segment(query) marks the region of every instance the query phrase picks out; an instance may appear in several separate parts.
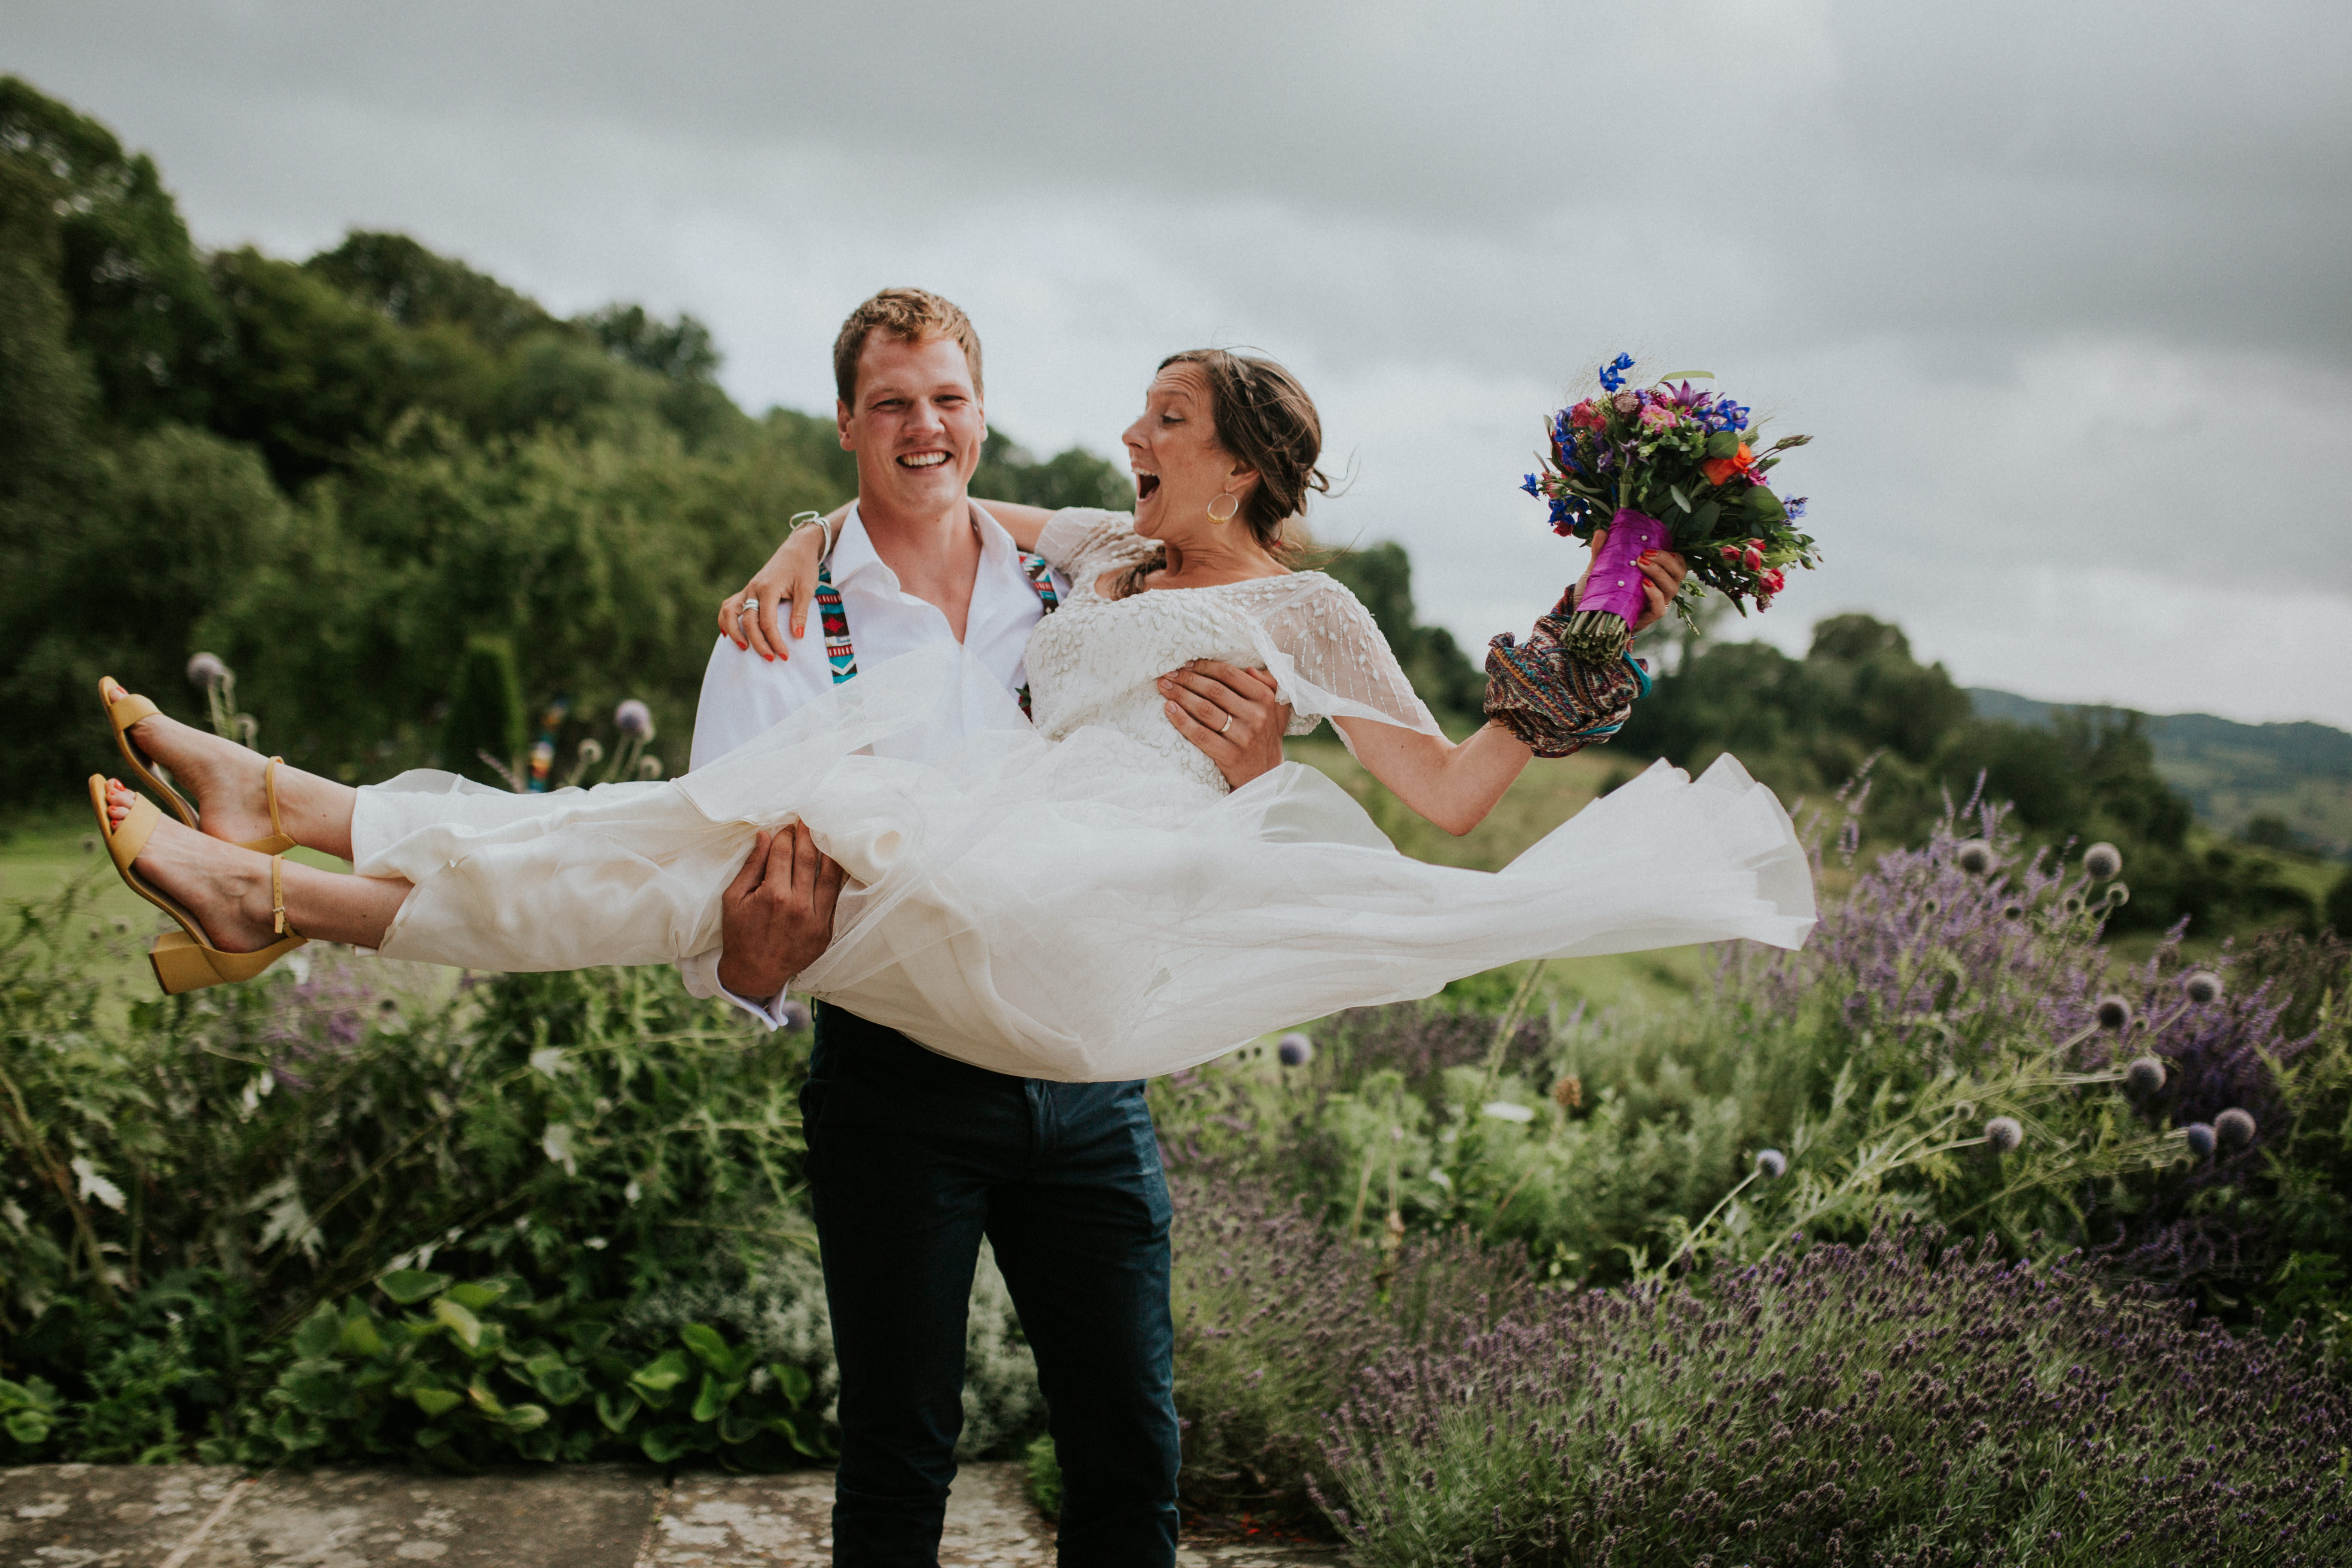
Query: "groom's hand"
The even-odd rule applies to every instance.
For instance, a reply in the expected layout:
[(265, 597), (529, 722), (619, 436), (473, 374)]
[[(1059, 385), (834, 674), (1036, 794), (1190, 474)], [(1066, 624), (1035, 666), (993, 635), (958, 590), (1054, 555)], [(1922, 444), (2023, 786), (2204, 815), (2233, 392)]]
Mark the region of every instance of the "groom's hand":
[(1160, 685), (1170, 722), (1215, 764), (1233, 790), (1282, 764), (1282, 740), (1292, 714), (1288, 706), (1277, 700), (1274, 679), (1263, 669), (1243, 669), (1222, 661), (1201, 658), (1160, 679)]
[(774, 996), (825, 952), (832, 939), (835, 910), (845, 876), (841, 865), (818, 851), (805, 825), (795, 823), (788, 830), (758, 834), (744, 866), (722, 897), (722, 952), (717, 973), (719, 984), (735, 996), (756, 1000)]

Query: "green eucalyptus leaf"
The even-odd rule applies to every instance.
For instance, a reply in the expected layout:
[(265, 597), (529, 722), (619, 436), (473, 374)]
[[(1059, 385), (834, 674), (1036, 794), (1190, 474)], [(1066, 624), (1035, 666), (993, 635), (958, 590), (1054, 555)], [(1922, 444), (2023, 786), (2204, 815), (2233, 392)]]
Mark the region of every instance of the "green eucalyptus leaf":
[(629, 1379), (631, 1385), (641, 1394), (666, 1394), (688, 1376), (692, 1366), (683, 1352), (670, 1349), (636, 1370)]
[(740, 1381), (722, 1381), (716, 1373), (706, 1373), (691, 1411), (693, 1419), (699, 1423), (714, 1421), (744, 1385)]
[(1668, 488), (1669, 494), (1679, 509), (1685, 513), (1691, 513), (1694, 510), (1691, 502), (1679, 487), (1670, 484)]
[(485, 1281), (460, 1282), (449, 1288), (447, 1296), (470, 1310), (478, 1313), (500, 1300), (508, 1294), (509, 1287), (502, 1283)]
[(293, 1338), (297, 1354), (309, 1359), (320, 1359), (333, 1354), (341, 1346), (341, 1318), (332, 1304), (321, 1302), (299, 1325)]
[(447, 1288), (451, 1282), (451, 1277), (443, 1274), (412, 1269), (401, 1269), (386, 1274), (376, 1282), (391, 1300), (401, 1305), (413, 1305)]
[(467, 1395), (484, 1414), (497, 1419), (506, 1415), (506, 1407), (478, 1376), (467, 1385)]
[(474, 1313), (450, 1297), (446, 1295), (435, 1299), (431, 1310), (433, 1318), (451, 1331), (469, 1351), (481, 1343), (483, 1326)]
[(588, 1392), (588, 1383), (576, 1369), (559, 1362), (554, 1367), (535, 1371), (531, 1377), (531, 1384), (541, 1395), (559, 1406), (568, 1406)]
[(813, 1389), (813, 1383), (808, 1373), (797, 1365), (772, 1362), (767, 1368), (789, 1405), (797, 1407), (808, 1398)]
[(641, 1436), (639, 1447), (647, 1458), (656, 1463), (670, 1463), (694, 1450), (693, 1434), (690, 1427), (673, 1424), (652, 1428)]
[(551, 1418), (550, 1412), (543, 1406), (534, 1404), (527, 1404), (509, 1407), (500, 1417), (501, 1425), (513, 1432), (530, 1432), (545, 1426)]
[(454, 1391), (436, 1386), (419, 1385), (410, 1389), (409, 1397), (429, 1419), (440, 1416), (460, 1404), (464, 1396)]
[(594, 1405), (599, 1421), (615, 1436), (625, 1429), (642, 1406), (637, 1398), (625, 1394), (617, 1399), (600, 1391), (595, 1397)]

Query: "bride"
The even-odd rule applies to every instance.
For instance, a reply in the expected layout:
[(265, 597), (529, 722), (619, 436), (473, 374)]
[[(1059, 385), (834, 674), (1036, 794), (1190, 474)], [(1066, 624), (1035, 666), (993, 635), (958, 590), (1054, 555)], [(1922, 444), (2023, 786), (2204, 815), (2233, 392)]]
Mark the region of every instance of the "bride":
[[(989, 508), (1072, 586), (1030, 636), (1024, 703), (951, 641), (877, 663), (736, 749), (676, 779), (527, 795), (491, 791), (427, 770), (353, 790), (170, 720), (110, 680), (100, 689), (126, 758), (183, 820), (115, 782), (93, 775), (91, 799), (124, 879), (182, 926), (155, 942), (154, 967), (167, 992), (253, 977), (309, 937), (343, 942), (398, 958), (509, 972), (690, 960), (719, 946), (720, 898), (762, 835), (796, 824), (845, 874), (831, 944), (793, 986), (949, 1056), (1003, 1073), (1075, 1081), (1133, 1079), (1194, 1065), (1265, 1031), (1345, 1007), (1430, 995), (1452, 979), (1520, 959), (1614, 952), (1737, 936), (1795, 947), (1813, 923), (1811, 872), (1780, 804), (1727, 756), (1696, 783), (1663, 763), (1588, 807), (1496, 874), (1429, 865), (1402, 857), (1339, 785), (1294, 763), (1230, 792), (1213, 763), (1172, 728), (1157, 678), (1192, 659), (1267, 671), (1300, 733), (1328, 718), (1356, 757), (1415, 811), (1457, 835), (1480, 822), (1528, 761), (1608, 738), (1643, 678), (1636, 666), (1599, 669), (1497, 643), (1487, 725), (1457, 745), (1440, 731), (1360, 603), (1330, 576), (1286, 565), (1283, 530), (1314, 479), (1320, 429), (1303, 389), (1271, 362), (1203, 350), (1164, 362), (1126, 439), (1139, 480), (1135, 512)], [(779, 553), (803, 617), (818, 560), (813, 528)], [(283, 861), (298, 843), (353, 862), (348, 875)], [(152, 758), (198, 795), (203, 820), (148, 769)], [(1677, 578), (1650, 563), (1653, 616)]]

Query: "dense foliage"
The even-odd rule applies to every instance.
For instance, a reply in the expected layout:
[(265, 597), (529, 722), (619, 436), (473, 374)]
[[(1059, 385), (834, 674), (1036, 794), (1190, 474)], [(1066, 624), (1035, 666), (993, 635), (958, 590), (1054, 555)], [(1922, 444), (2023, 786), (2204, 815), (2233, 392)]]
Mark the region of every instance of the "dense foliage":
[(2192, 846), (2190, 804), (2159, 776), (2143, 718), (2133, 711), (2094, 708), (2058, 710), (2047, 725), (1974, 717), (1969, 698), (1938, 664), (1919, 664), (1901, 629), (1863, 615), (1841, 615), (1817, 624), (1806, 658), (1794, 659), (1764, 643), (1683, 641), (1680, 658), (1637, 708), (1613, 745), (1639, 758), (1662, 755), (1696, 771), (1727, 750), (1787, 799), (1822, 797), (1867, 766), (1871, 784), (1864, 825), (1874, 844), (1915, 841), (1952, 801), (1978, 795), (2014, 805), (2014, 823), (2038, 844), (2115, 842), (2133, 861), (2132, 901), (2112, 918), (2116, 930), (2163, 931), (2186, 915), (2200, 936), (2284, 924), (2309, 933), (2319, 922), (2311, 897), (2282, 878), (2273, 859), (2223, 845)]

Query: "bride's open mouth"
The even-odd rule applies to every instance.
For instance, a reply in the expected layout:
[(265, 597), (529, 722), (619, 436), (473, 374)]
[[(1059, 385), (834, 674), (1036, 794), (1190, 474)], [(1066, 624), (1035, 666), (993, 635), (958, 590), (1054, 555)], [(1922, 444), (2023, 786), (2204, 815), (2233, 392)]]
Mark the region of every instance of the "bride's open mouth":
[(1149, 499), (1156, 490), (1160, 483), (1160, 476), (1155, 473), (1139, 469), (1135, 473), (1138, 502)]

